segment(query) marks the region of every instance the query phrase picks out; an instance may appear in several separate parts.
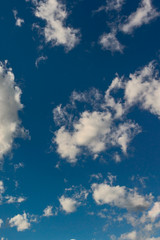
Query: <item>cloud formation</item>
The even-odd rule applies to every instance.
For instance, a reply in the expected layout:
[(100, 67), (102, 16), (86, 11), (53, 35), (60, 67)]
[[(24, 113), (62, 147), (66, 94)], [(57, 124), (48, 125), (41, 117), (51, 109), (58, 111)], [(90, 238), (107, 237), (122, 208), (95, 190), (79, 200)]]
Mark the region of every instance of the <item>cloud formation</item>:
[(113, 52), (111, 53), (115, 52), (119, 52), (122, 53), (124, 48), (124, 47), (118, 40), (114, 32), (110, 33), (106, 34), (108, 33), (106, 33), (101, 36), (99, 42), (103, 49), (106, 50)]
[(150, 23), (153, 19), (157, 18), (160, 14), (152, 5), (152, 1), (150, 0), (141, 0), (140, 4), (136, 11), (131, 14), (127, 19), (125, 23), (120, 26), (120, 28), (123, 32), (128, 34), (132, 33), (135, 29), (142, 26), (142, 25)]
[(44, 34), (46, 43), (51, 42), (53, 46), (57, 46), (62, 45), (66, 48), (67, 51), (69, 51), (77, 45), (80, 39), (79, 38), (79, 30), (73, 28), (69, 26), (66, 26), (66, 20), (68, 16), (68, 14), (66, 10), (66, 6), (60, 2), (56, 0), (47, 0), (45, 1), (41, 1), (37, 3), (36, 2), (35, 16), (45, 21), (46, 24), (44, 28)]
[(107, 5), (106, 6), (106, 11), (110, 11), (114, 10), (118, 11), (121, 10), (122, 7), (125, 2), (125, 0), (106, 0)]
[(62, 210), (69, 214), (70, 213), (72, 213), (76, 211), (79, 204), (77, 201), (77, 200), (71, 198), (65, 197), (64, 195), (59, 198), (60, 205), (61, 203)]
[(26, 213), (25, 213), (21, 215), (19, 214), (9, 220), (9, 223), (11, 227), (16, 227), (17, 229), (17, 231), (23, 231), (29, 229), (31, 224), (30, 224), (28, 220), (27, 215)]
[(152, 198), (152, 196), (145, 196), (145, 197), (139, 194), (138, 194), (136, 190), (128, 189), (126, 187), (122, 186), (111, 186), (106, 183), (102, 183), (100, 184), (93, 184), (92, 187), (93, 194), (93, 198), (98, 205), (108, 204), (112, 206), (115, 206), (120, 208), (124, 208), (130, 211), (142, 211), (146, 209), (150, 206)]
[(16, 23), (16, 26), (21, 27), (24, 22), (24, 19), (22, 19), (17, 16), (18, 14), (17, 10), (13, 10), (14, 17), (16, 21), (15, 25)]
[[(128, 78), (117, 76), (112, 82), (103, 96), (99, 91), (94, 89), (89, 92), (79, 93), (73, 92), (73, 93), (70, 99), (71, 103), (63, 107), (61, 105), (54, 109), (54, 121), (61, 127), (55, 132), (55, 136), (52, 141), (57, 144), (57, 151), (61, 157), (67, 159), (68, 162), (75, 163), (79, 157), (86, 152), (96, 158), (101, 152), (105, 152), (107, 149), (120, 147), (123, 153), (127, 154), (127, 149), (131, 141), (141, 130), (140, 126), (127, 118), (127, 114), (131, 111), (132, 107), (137, 105), (140, 108), (160, 117), (160, 78), (156, 62), (153, 61), (134, 73), (130, 74)], [(77, 114), (76, 107), (77, 101), (89, 105), (88, 110), (87, 109)], [(120, 99), (114, 96), (119, 90), (123, 91), (123, 95)], [(121, 159), (116, 157), (117, 162)], [(69, 113), (72, 108), (72, 114)], [(116, 156), (119, 156), (117, 152)]]
[(25, 136), (25, 131), (21, 124), (18, 114), (19, 111), (22, 110), (23, 106), (20, 99), (22, 92), (15, 82), (15, 78), (11, 68), (7, 68), (5, 64), (1, 63), (0, 64), (0, 159), (2, 159), (5, 155), (11, 151), (13, 146), (14, 140), (17, 136)]
[(44, 217), (48, 217), (53, 216), (53, 212), (52, 211), (53, 207), (51, 206), (49, 206), (45, 208), (44, 211), (43, 217), (44, 215)]

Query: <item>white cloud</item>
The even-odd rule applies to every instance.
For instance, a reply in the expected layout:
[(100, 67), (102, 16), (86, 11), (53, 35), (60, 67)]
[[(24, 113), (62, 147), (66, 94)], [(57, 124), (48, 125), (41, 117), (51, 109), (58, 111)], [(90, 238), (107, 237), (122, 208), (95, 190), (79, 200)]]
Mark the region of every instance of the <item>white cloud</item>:
[(3, 224), (3, 220), (1, 218), (0, 221), (0, 229), (2, 225)]
[(59, 198), (60, 203), (63, 210), (64, 211), (67, 213), (71, 213), (76, 211), (76, 210), (79, 205), (79, 202), (78, 204), (77, 200), (63, 196), (60, 197), (62, 198)]
[(153, 220), (155, 220), (159, 215), (160, 217), (160, 202), (155, 202), (152, 208), (148, 213), (148, 217), (152, 219)]
[(22, 231), (26, 230), (30, 228), (30, 224), (27, 218), (27, 214), (25, 213), (22, 215), (19, 214), (9, 220), (9, 223), (11, 227), (17, 227), (17, 231)]
[(7, 69), (5, 65), (1, 63), (0, 64), (0, 159), (2, 159), (6, 154), (10, 152), (13, 146), (14, 141), (15, 137), (20, 136), (24, 136), (25, 133), (23, 128), (21, 127), (21, 123), (19, 119), (18, 113), (23, 107), (20, 100), (21, 94), (22, 93), (19, 87), (16, 85), (14, 75), (11, 68)]
[(113, 52), (111, 53), (116, 52), (121, 52), (122, 54), (124, 47), (118, 40), (114, 32), (113, 32), (111, 33), (106, 34), (106, 33), (101, 36), (99, 42), (103, 49), (106, 50)]
[(27, 198), (21, 197), (17, 197), (19, 198), (11, 196), (6, 196), (5, 199), (6, 199), (8, 204), (15, 203), (21, 203), (25, 201), (26, 199)]
[(142, 108), (149, 111), (153, 114), (158, 115), (159, 118), (160, 116), (160, 88), (160, 79), (159, 74), (154, 63), (155, 62), (150, 62), (150, 63), (139, 71), (135, 72), (134, 74), (130, 74), (130, 78), (127, 82), (126, 80), (125, 91), (126, 106), (130, 107), (136, 104), (139, 104), (140, 108)]
[(93, 194), (93, 198), (98, 205), (108, 204), (112, 206), (116, 206), (122, 208), (124, 208), (130, 211), (142, 211), (146, 209), (150, 206), (152, 197), (151, 195), (147, 196), (143, 196), (138, 194), (136, 190), (128, 189), (126, 187), (122, 186), (111, 186), (105, 183), (101, 183), (103, 184), (93, 184), (92, 187)]
[(68, 26), (66, 26), (65, 22), (68, 16), (68, 14), (66, 10), (66, 6), (60, 2), (56, 0), (47, 0), (45, 1), (40, 1), (40, 2), (36, 4), (35, 16), (45, 21), (46, 22), (46, 26), (44, 28), (44, 33), (45, 39), (47, 43), (50, 42), (55, 46), (61, 45), (65, 46), (66, 50), (68, 51), (75, 47), (78, 43), (80, 39), (79, 38), (79, 30), (73, 28)]
[(120, 27), (123, 32), (128, 34), (133, 32), (134, 30), (135, 29), (142, 26), (142, 25), (150, 23), (151, 21), (160, 15), (157, 11), (152, 5), (152, 1), (150, 0), (141, 0), (140, 4), (136, 11), (130, 15), (124, 24)]
[(107, 6), (106, 7), (106, 11), (116, 10), (117, 11), (121, 10), (122, 7), (125, 2), (125, 0), (106, 0)]
[(136, 231), (132, 231), (132, 232), (124, 234), (123, 233), (119, 239), (120, 240), (137, 240), (137, 235)]
[(53, 216), (53, 212), (52, 211), (53, 207), (51, 206), (49, 206), (45, 208), (44, 211), (43, 217), (44, 215), (44, 217), (48, 217)]
[[(59, 106), (53, 110), (54, 118), (56, 124), (61, 127), (56, 131), (52, 142), (57, 144), (57, 153), (71, 163), (75, 163), (81, 155), (90, 154), (95, 159), (103, 152), (111, 148), (120, 147), (122, 152), (126, 155), (129, 144), (136, 135), (141, 132), (140, 126), (131, 120), (127, 120), (127, 115), (132, 109), (132, 107), (136, 105), (143, 110), (147, 110), (151, 113), (157, 115), (160, 119), (160, 79), (156, 64), (153, 60), (146, 66), (132, 74), (130, 74), (128, 78), (116, 76), (106, 91), (104, 96), (97, 90), (81, 93), (73, 92), (70, 99), (70, 104), (67, 104), (65, 107)], [(82, 112), (77, 113), (77, 102), (81, 102), (84, 106), (85, 111), (81, 110)], [(121, 161), (119, 153), (116, 149), (116, 155), (112, 156), (117, 162)], [(123, 94), (120, 99), (117, 96), (117, 92), (121, 90)]]
[(21, 27), (24, 22), (24, 19), (22, 19), (18, 17), (17, 18), (18, 13), (17, 10), (13, 10), (14, 17), (16, 21), (15, 25), (16, 23), (16, 26)]
[(118, 127), (114, 127), (114, 122), (110, 113), (108, 112), (95, 112), (97, 111), (91, 112), (86, 111), (81, 114), (81, 116), (77, 122), (73, 123), (73, 128), (72, 132), (70, 132), (62, 126), (56, 133), (55, 141), (58, 146), (57, 151), (61, 156), (63, 158), (67, 158), (69, 162), (77, 162), (77, 156), (83, 152), (83, 148), (87, 148), (91, 154), (95, 155), (103, 151), (112, 146), (120, 146), (123, 152), (126, 153), (127, 147), (129, 143), (135, 134), (139, 132), (139, 126), (131, 122), (121, 123)]

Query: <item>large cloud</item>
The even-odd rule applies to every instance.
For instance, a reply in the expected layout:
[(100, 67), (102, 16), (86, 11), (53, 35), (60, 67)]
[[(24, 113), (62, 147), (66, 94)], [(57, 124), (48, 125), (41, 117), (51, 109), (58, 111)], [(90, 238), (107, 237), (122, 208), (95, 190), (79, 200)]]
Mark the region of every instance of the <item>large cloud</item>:
[[(63, 107), (61, 105), (54, 109), (54, 121), (61, 127), (55, 132), (55, 136), (52, 141), (57, 144), (57, 151), (61, 157), (72, 163), (77, 161), (78, 157), (85, 153), (90, 154), (95, 158), (102, 152), (104, 152), (110, 148), (121, 147), (122, 152), (126, 154), (129, 144), (135, 135), (136, 135), (140, 132), (140, 128), (137, 124), (130, 120), (127, 120), (127, 114), (131, 111), (133, 106), (137, 105), (141, 109), (147, 110), (151, 113), (160, 117), (160, 78), (156, 62), (153, 61), (134, 73), (130, 74), (128, 78), (117, 76), (112, 82), (103, 96), (98, 90), (92, 90), (88, 92), (80, 93), (73, 92), (69, 102), (71, 103)], [(81, 107), (81, 112), (78, 113), (77, 102), (81, 102), (81, 103), (85, 110)], [(118, 97), (118, 93), (121, 89), (121, 93), (121, 98)]]
[(22, 93), (19, 87), (16, 85), (14, 75), (11, 68), (7, 69), (7, 67), (2, 63), (0, 63), (0, 159), (2, 159), (6, 154), (10, 152), (13, 146), (14, 141), (15, 137), (19, 136), (24, 134), (24, 130), (21, 126), (21, 123), (18, 114), (19, 111), (22, 110), (23, 106), (20, 99)]
[(128, 189), (126, 187), (122, 186), (111, 186), (106, 183), (103, 183), (99, 184), (94, 184), (92, 185), (93, 197), (95, 201), (98, 205), (108, 204), (112, 206), (116, 206), (122, 208), (124, 208), (130, 211), (142, 211), (146, 209), (150, 206), (152, 197), (151, 195), (145, 197), (139, 194), (138, 194), (136, 190)]
[(47, 0), (45, 1), (41, 1), (37, 4), (36, 5), (35, 16), (45, 21), (46, 23), (45, 27), (44, 28), (44, 34), (46, 42), (50, 42), (55, 46), (61, 45), (65, 46), (66, 50), (68, 51), (75, 47), (75, 46), (79, 41), (79, 30), (73, 28), (69, 26), (66, 26), (65, 22), (68, 16), (68, 14), (66, 10), (66, 6), (60, 2), (56, 0)]
[(126, 33), (132, 33), (134, 30), (135, 29), (142, 26), (143, 24), (147, 24), (151, 22), (154, 19), (160, 15), (157, 11), (152, 5), (152, 1), (150, 0), (141, 0), (140, 4), (136, 11), (130, 15), (124, 24), (120, 27), (123, 32)]

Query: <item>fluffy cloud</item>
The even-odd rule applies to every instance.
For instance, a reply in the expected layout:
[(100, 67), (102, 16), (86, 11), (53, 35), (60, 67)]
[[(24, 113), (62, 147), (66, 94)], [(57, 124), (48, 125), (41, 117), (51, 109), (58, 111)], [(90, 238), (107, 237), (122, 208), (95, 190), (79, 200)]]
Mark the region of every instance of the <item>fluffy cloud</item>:
[(16, 21), (15, 25), (16, 23), (16, 26), (21, 27), (24, 22), (24, 20), (18, 17), (17, 18), (18, 13), (17, 10), (13, 10), (14, 17)]
[(146, 209), (150, 206), (152, 197), (151, 195), (145, 197), (138, 194), (136, 190), (127, 189), (126, 187), (122, 186), (111, 186), (105, 183), (101, 183), (103, 184), (94, 184), (92, 185), (93, 197), (95, 201), (98, 205), (108, 204), (112, 206), (116, 206), (122, 208), (124, 208), (130, 211), (142, 211)]
[(25, 213), (22, 215), (19, 214), (9, 220), (9, 223), (11, 227), (17, 227), (17, 231), (23, 231), (29, 229), (31, 224), (29, 222), (27, 218), (27, 214)]
[(136, 11), (130, 15), (124, 24), (120, 27), (123, 32), (128, 34), (133, 32), (134, 30), (135, 29), (142, 26), (143, 24), (147, 24), (149, 23), (154, 19), (159, 16), (159, 14), (156, 9), (152, 6), (152, 4), (151, 0), (141, 0), (140, 4)]
[(46, 22), (46, 26), (44, 28), (44, 33), (45, 39), (47, 43), (50, 42), (55, 46), (61, 45), (65, 46), (66, 50), (68, 51), (75, 47), (75, 46), (79, 41), (79, 30), (73, 28), (68, 26), (66, 26), (65, 22), (66, 18), (67, 20), (68, 14), (66, 10), (66, 6), (60, 2), (56, 0), (47, 0), (45, 1), (40, 1), (40, 2), (36, 4), (35, 16), (45, 21)]
[[(116, 76), (103, 96), (98, 90), (81, 93), (73, 92), (70, 99), (70, 103), (63, 108), (61, 105), (53, 110), (55, 123), (61, 127), (56, 131), (52, 142), (57, 144), (57, 153), (63, 158), (67, 159), (68, 162), (75, 163), (81, 155), (86, 153), (92, 155), (94, 159), (110, 148), (120, 147), (123, 153), (126, 155), (129, 144), (136, 135), (141, 132), (140, 126), (127, 118), (127, 114), (132, 110), (132, 107), (136, 105), (143, 110), (147, 110), (151, 113), (157, 115), (160, 119), (160, 79), (157, 64), (153, 61), (134, 73), (130, 74), (128, 78)], [(77, 102), (84, 104), (85, 111), (77, 113)], [(121, 160), (117, 151), (115, 157), (117, 162)], [(116, 97), (119, 90), (121, 93), (121, 98)]]
[(111, 114), (108, 112), (95, 112), (97, 111), (91, 112), (86, 111), (81, 114), (81, 116), (78, 121), (73, 123), (73, 128), (72, 132), (70, 132), (62, 126), (56, 133), (55, 141), (58, 146), (57, 151), (61, 156), (63, 158), (68, 158), (68, 162), (77, 162), (77, 155), (82, 154), (83, 147), (88, 149), (90, 153), (94, 155), (99, 153), (103, 151), (111, 146), (121, 146), (122, 151), (126, 153), (127, 147), (129, 143), (135, 134), (138, 133), (139, 129), (138, 125), (134, 124), (135, 123), (129, 122), (123, 123), (118, 125), (118, 127), (114, 126), (113, 120)]
[(132, 232), (124, 234), (123, 233), (119, 239), (120, 240), (136, 240), (137, 239), (137, 235), (136, 231), (132, 231)]
[(5, 155), (11, 151), (15, 137), (22, 135), (24, 136), (24, 130), (20, 125), (21, 123), (18, 116), (18, 113), (23, 107), (20, 100), (21, 94), (22, 93), (19, 87), (16, 85), (14, 75), (11, 68), (7, 69), (5, 65), (1, 63), (0, 64), (0, 159), (2, 159)]
[(154, 62), (149, 63), (149, 64), (139, 71), (135, 72), (134, 74), (130, 74), (130, 80), (126, 82), (125, 91), (125, 95), (126, 103), (128, 106), (132, 106), (136, 104), (139, 104), (141, 108), (142, 108), (149, 111), (153, 114), (158, 115), (159, 118), (160, 116), (160, 88), (160, 80), (158, 72), (154, 63)]
[(153, 220), (155, 220), (160, 214), (160, 202), (155, 202), (153, 207), (152, 208), (148, 213), (148, 217), (152, 219)]
[(79, 205), (79, 202), (78, 204), (77, 200), (63, 196), (62, 195), (60, 199), (59, 199), (61, 206), (64, 212), (65, 211), (67, 213), (71, 213), (76, 211), (76, 210)]
[(53, 207), (51, 206), (49, 206), (45, 208), (44, 211), (43, 217), (44, 215), (44, 217), (48, 217), (53, 216), (53, 212), (52, 211)]
[(104, 50), (107, 50), (113, 52), (111, 53), (116, 52), (121, 52), (122, 54), (124, 47), (121, 43), (120, 43), (116, 37), (115, 33), (111, 32), (113, 33), (110, 33), (106, 34), (106, 33), (101, 36), (99, 42)]
[(81, 186), (79, 187), (72, 186), (71, 188), (66, 188), (65, 190), (65, 194), (60, 197), (59, 200), (61, 207), (61, 209), (67, 213), (71, 213), (76, 211), (79, 206), (83, 205), (85, 200), (87, 199), (88, 195), (88, 191)]

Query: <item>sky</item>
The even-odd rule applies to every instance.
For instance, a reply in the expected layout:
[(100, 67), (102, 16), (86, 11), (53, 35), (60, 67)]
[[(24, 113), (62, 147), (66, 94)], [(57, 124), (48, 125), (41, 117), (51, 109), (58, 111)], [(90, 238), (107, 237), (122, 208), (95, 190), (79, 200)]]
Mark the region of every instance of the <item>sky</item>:
[(160, 240), (160, 173), (160, 30), (160, 2), (156, 0), (96, 0), (92, 1), (78, 0), (6, 0), (1, 2), (0, 13), (0, 131), (0, 240), (143, 240)]

